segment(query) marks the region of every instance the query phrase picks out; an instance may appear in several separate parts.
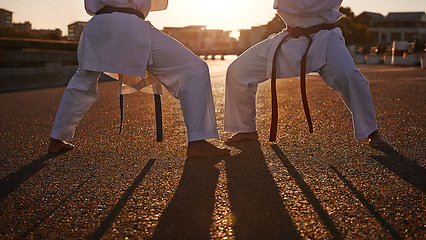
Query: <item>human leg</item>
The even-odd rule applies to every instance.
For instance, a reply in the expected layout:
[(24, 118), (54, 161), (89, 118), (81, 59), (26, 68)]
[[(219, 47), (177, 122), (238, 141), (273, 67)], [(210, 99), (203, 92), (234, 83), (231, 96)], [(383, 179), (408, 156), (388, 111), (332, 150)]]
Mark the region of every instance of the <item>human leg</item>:
[(237, 133), (233, 135), (229, 138), (225, 140), (225, 143), (230, 143), (248, 141), (254, 141), (258, 140), (258, 135), (257, 131), (253, 131), (255, 132), (237, 132)]
[(72, 145), (66, 142), (72, 138), (76, 127), (83, 118), (94, 103), (96, 102), (98, 94), (97, 85), (97, 81), (101, 73), (97, 72), (78, 70), (73, 76), (64, 92), (56, 115), (51, 134), (51, 140), (49, 146), (48, 151), (52, 153), (73, 149)]
[(75, 146), (72, 144), (68, 142), (52, 138), (51, 136), (50, 139), (48, 148), (48, 152), (51, 153), (57, 153), (65, 151), (72, 150)]
[[(352, 114), (353, 123), (355, 138), (358, 140), (367, 138), (371, 135), (377, 144), (382, 144), (384, 140), (380, 141), (381, 136), (377, 133), (377, 128), (373, 104), (369, 86), (367, 79), (364, 77), (356, 67), (344, 43), (337, 35), (331, 34), (329, 39), (326, 58), (327, 58), (327, 63), (320, 70), (320, 74), (322, 78), (342, 99)], [(371, 133), (376, 132), (375, 134)]]
[(381, 147), (388, 146), (388, 144), (384, 138), (381, 135), (378, 130), (374, 130), (368, 137), (369, 141), (369, 145), (372, 147)]
[(217, 129), (215, 112), (209, 72), (207, 64), (176, 40), (158, 30), (153, 28), (151, 31), (152, 41), (152, 63), (149, 64), (147, 70), (161, 82), (170, 93), (180, 101), (182, 112), (187, 129), (188, 141), (188, 157), (218, 156), (229, 154), (228, 150), (219, 149), (204, 140), (219, 137)]
[(228, 68), (226, 77), (225, 100), (225, 112), (224, 125), (225, 131), (238, 132), (226, 141), (227, 143), (244, 141), (257, 140), (258, 138), (256, 127), (256, 96), (258, 84), (266, 80), (266, 71), (267, 59), (260, 56), (260, 52), (262, 47), (262, 43), (259, 43), (248, 50), (238, 57)]

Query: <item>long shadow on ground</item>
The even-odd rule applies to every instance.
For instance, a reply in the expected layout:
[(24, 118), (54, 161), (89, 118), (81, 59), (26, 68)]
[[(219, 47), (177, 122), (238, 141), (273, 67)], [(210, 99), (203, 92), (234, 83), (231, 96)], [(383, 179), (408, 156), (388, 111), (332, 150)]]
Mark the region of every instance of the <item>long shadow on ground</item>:
[(320, 201), (315, 195), (312, 190), (300, 174), (277, 145), (273, 145), (271, 146), (283, 164), (287, 169), (290, 175), (296, 182), (309, 202), (312, 206), (318, 215), (321, 220), (330, 232), (334, 239), (343, 239), (340, 231), (336, 227), (330, 216), (327, 212), (322, 206)]
[(214, 166), (222, 159), (214, 158), (196, 158), (186, 160), (182, 177), (174, 195), (167, 208), (162, 214), (158, 225), (152, 239), (209, 239), (210, 227), (212, 223), (215, 200), (215, 191), (219, 175), (219, 170)]
[(426, 169), (418, 165), (409, 159), (399, 153), (390, 146), (385, 147), (380, 147), (376, 149), (386, 154), (388, 156), (371, 156), (374, 160), (381, 164), (393, 172), (397, 175), (402, 179), (417, 188), (424, 193), (426, 193)]
[(41, 156), (30, 163), (22, 167), (18, 170), (16, 172), (12, 173), (0, 180), (0, 202), (4, 201), (7, 196), (18, 189), (21, 184), (22, 184), (46, 166), (47, 164), (46, 162), (51, 159), (61, 154), (46, 154)]
[(228, 189), (231, 211), (233, 214), (233, 226), (234, 234), (236, 239), (299, 239), (301, 238), (288, 212), (283, 203), (274, 179), (267, 166), (265, 160), (259, 141), (248, 142), (232, 144), (232, 146), (241, 150), (241, 153), (226, 160), (226, 171), (228, 183)]
[(329, 165), (329, 166), (338, 176), (352, 192), (356, 197), (364, 206), (377, 220), (388, 233), (395, 239), (403, 239), (398, 233), (381, 215), (381, 214), (376, 211), (374, 205), (359, 191), (356, 188), (337, 168), (331, 165)]
[(119, 214), (121, 210), (126, 204), (145, 177), (155, 162), (155, 159), (151, 159), (142, 170), (141, 172), (135, 179), (129, 188), (125, 191), (121, 197), (118, 202), (110, 212), (108, 215), (102, 222), (98, 228), (89, 238), (90, 239), (101, 239), (107, 231), (111, 226)]

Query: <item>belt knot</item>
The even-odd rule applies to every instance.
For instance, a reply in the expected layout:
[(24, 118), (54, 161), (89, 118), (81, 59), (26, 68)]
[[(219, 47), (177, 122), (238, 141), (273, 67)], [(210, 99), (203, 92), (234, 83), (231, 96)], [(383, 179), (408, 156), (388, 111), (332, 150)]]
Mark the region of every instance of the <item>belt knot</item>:
[(301, 36), (309, 36), (309, 33), (304, 30), (304, 29), (297, 27), (287, 27), (287, 31), (290, 36), (296, 38), (300, 37)]

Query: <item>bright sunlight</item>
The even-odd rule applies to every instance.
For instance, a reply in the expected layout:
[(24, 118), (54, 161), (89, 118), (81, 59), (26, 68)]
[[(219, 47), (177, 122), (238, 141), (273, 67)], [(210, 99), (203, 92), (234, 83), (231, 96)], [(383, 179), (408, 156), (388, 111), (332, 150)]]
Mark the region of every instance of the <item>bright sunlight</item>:
[[(183, 9), (179, 12), (186, 14), (181, 14), (176, 18), (186, 23), (180, 25), (204, 25), (209, 29), (217, 29), (230, 30), (232, 31), (231, 36), (239, 36), (238, 29), (248, 28), (259, 25), (265, 24), (273, 18), (275, 11), (272, 7), (273, 3), (273, 0), (264, 0), (248, 4), (246, 0), (180, 0), (180, 3), (176, 2), (170, 2), (170, 11), (178, 8)], [(268, 1), (269, 3), (265, 7), (263, 1)]]
[(192, 5), (197, 9), (194, 10), (202, 12), (206, 14), (211, 14), (218, 15), (226, 13), (231, 11), (235, 11), (239, 5), (244, 3), (244, 0), (190, 0), (192, 1)]

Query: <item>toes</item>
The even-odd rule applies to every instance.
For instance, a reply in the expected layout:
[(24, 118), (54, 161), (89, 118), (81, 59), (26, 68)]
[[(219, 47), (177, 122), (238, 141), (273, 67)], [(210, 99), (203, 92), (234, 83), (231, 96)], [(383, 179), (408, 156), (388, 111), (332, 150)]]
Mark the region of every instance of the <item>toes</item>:
[(187, 153), (188, 158), (207, 157), (212, 157), (230, 155), (230, 150), (226, 149), (222, 149), (218, 148), (210, 143), (209, 143), (205, 141), (200, 141), (196, 142), (193, 142), (188, 144), (188, 148)]

